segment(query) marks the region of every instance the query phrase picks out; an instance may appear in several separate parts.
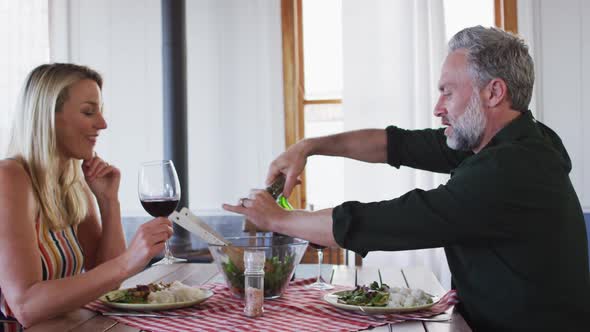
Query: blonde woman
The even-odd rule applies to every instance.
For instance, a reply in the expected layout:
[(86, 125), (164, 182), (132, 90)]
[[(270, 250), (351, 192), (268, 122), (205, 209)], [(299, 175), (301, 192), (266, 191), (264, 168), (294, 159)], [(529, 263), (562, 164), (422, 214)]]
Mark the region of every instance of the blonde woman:
[(40, 66), (33, 70), (26, 80), (14, 121), (9, 149), (10, 158), (0, 161), (0, 282), (0, 309), (4, 315), (15, 318), (26, 327), (75, 309), (97, 298), (104, 293), (117, 287), (124, 280), (142, 270), (152, 257), (164, 249), (164, 243), (172, 234), (171, 222), (165, 218), (157, 218), (141, 226), (127, 249), (122, 228), (118, 195), (120, 171), (95, 155), (94, 147), (100, 133), (107, 125), (102, 113), (102, 77), (90, 68), (70, 64), (51, 64)]

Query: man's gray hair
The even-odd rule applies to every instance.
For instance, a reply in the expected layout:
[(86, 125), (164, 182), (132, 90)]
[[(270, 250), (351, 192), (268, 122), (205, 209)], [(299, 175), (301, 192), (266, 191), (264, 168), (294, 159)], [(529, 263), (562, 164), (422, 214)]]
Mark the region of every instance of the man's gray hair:
[(476, 26), (464, 29), (453, 36), (449, 42), (449, 53), (459, 49), (466, 49), (468, 54), (468, 61), (476, 85), (481, 89), (494, 78), (501, 78), (507, 83), (508, 95), (512, 108), (523, 112), (527, 110), (531, 100), (534, 81), (534, 65), (527, 46), (522, 39), (512, 34), (496, 28), (485, 28), (481, 26)]

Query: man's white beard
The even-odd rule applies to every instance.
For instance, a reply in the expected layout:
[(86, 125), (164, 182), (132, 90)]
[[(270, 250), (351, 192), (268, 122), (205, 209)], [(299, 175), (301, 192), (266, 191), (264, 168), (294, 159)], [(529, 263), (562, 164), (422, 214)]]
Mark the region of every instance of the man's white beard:
[(450, 136), (447, 136), (447, 144), (451, 149), (469, 151), (474, 149), (480, 145), (486, 125), (486, 119), (481, 109), (479, 94), (474, 90), (465, 111), (457, 120), (449, 120), (453, 130)]

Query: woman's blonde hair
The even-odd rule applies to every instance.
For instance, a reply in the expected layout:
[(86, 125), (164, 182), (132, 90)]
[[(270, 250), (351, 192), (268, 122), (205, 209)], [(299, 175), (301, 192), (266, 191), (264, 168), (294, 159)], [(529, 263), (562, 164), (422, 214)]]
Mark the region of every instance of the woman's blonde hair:
[(97, 72), (87, 67), (71, 64), (56, 63), (42, 65), (34, 69), (27, 77), (20, 96), (17, 110), (14, 117), (10, 142), (8, 148), (8, 154), (18, 160), (26, 169), (31, 179), (33, 188), (40, 207), (41, 220), (47, 223), (53, 230), (62, 229), (70, 225), (77, 225), (84, 219), (88, 210), (88, 205), (80, 162), (79, 160), (69, 160), (64, 168), (60, 169), (55, 127), (55, 114), (62, 111), (63, 106), (68, 97), (68, 90), (71, 85), (83, 79), (93, 80), (102, 90), (102, 78)]

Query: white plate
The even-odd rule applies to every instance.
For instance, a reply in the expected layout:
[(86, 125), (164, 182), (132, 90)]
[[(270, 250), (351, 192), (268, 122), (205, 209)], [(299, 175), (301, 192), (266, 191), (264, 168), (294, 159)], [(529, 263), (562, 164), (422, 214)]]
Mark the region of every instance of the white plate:
[(438, 302), (439, 298), (435, 297), (432, 298), (433, 302), (425, 305), (412, 307), (393, 307), (388, 305), (383, 307), (365, 306), (351, 305), (338, 302), (338, 296), (347, 291), (337, 291), (325, 295), (324, 300), (335, 307), (340, 308), (346, 310), (363, 312), (369, 314), (380, 314), (401, 313), (417, 311), (427, 309), (431, 307)]
[(197, 304), (201, 303), (205, 301), (209, 298), (214, 295), (213, 291), (206, 289), (200, 288), (204, 293), (203, 297), (196, 300), (191, 301), (170, 303), (156, 304), (144, 303), (146, 304), (141, 304), (121, 303), (108, 301), (106, 298), (107, 295), (113, 295), (124, 290), (115, 290), (108, 293), (100, 297), (99, 301), (111, 307), (119, 309), (132, 310), (148, 311), (165, 310), (183, 308), (193, 306)]

